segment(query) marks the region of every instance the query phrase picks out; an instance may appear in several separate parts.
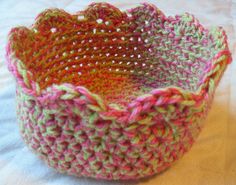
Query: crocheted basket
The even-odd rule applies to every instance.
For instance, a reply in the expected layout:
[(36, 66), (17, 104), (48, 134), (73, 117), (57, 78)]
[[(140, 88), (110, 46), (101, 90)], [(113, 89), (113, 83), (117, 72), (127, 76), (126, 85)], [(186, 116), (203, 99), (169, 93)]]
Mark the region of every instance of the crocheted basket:
[(31, 28), (21, 27), (10, 30), (7, 52), (8, 66), (17, 81), (17, 116), (23, 138), (29, 147), (36, 153), (50, 166), (64, 173), (80, 176), (92, 177), (102, 179), (135, 179), (153, 175), (167, 168), (189, 150), (199, 133), (212, 101), (215, 89), (226, 67), (231, 61), (231, 55), (229, 51), (225, 32), (222, 28), (206, 29), (191, 15), (187, 13), (171, 17), (167, 17), (153, 5), (145, 3), (124, 12), (107, 3), (92, 3), (88, 8), (73, 15), (58, 9), (49, 9), (39, 14)]

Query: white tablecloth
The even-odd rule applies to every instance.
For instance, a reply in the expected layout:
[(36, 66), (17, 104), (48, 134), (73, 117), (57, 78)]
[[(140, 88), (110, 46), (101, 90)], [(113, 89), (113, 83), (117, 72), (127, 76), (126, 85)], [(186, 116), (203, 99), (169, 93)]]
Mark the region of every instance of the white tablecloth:
[[(214, 102), (202, 133), (193, 147), (185, 156), (165, 172), (146, 180), (138, 181), (101, 181), (83, 178), (78, 178), (59, 174), (47, 166), (36, 157), (24, 144), (19, 134), (18, 126), (16, 122), (14, 92), (15, 94), (15, 84), (11, 75), (7, 70), (4, 57), (5, 53), (4, 49), (8, 33), (11, 27), (22, 25), (30, 25), (33, 21), (37, 14), (46, 8), (55, 7), (62, 8), (71, 13), (81, 10), (92, 1), (80, 0), (1, 0), (0, 3), (0, 185), (99, 185), (103, 184), (108, 185), (134, 184), (145, 185), (186, 185), (236, 185), (236, 64), (234, 61), (228, 68), (217, 90)], [(147, 1), (157, 5), (167, 15), (173, 15), (185, 12), (189, 12), (195, 15), (204, 26), (223, 26), (227, 32), (229, 38), (230, 48), (236, 58), (235, 52), (236, 46), (235, 36), (236, 22), (236, 1), (232, 0), (161, 0), (157, 1)], [(143, 1), (123, 0), (118, 1), (107, 1), (123, 9), (130, 8)]]

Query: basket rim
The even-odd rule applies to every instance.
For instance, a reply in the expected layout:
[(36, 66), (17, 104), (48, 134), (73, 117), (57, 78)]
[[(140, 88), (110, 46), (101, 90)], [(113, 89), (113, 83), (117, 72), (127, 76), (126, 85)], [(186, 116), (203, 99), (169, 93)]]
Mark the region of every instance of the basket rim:
[[(65, 93), (58, 93), (63, 94), (65, 99), (65, 94), (70, 94), (72, 99), (82, 94), (87, 97), (96, 102), (100, 107), (102, 112), (109, 110), (123, 111), (127, 111), (127, 109), (134, 108), (137, 102), (141, 102), (147, 100), (151, 95), (156, 97), (156, 100), (162, 96), (166, 96), (170, 98), (170, 101), (162, 102), (164, 104), (168, 104), (172, 102), (171, 97), (178, 95), (182, 97), (184, 100), (191, 101), (196, 101), (204, 99), (208, 99), (209, 94), (213, 94), (217, 84), (221, 77), (216, 80), (214, 78), (218, 70), (215, 68), (232, 63), (232, 58), (231, 53), (228, 46), (227, 37), (225, 30), (221, 27), (205, 29), (194, 16), (188, 13), (185, 13), (181, 16), (190, 16), (196, 24), (202, 28), (203, 30), (210, 31), (214, 30), (221, 33), (224, 37), (223, 44), (224, 42), (224, 49), (219, 51), (210, 61), (211, 65), (210, 69), (206, 73), (202, 83), (195, 91), (191, 91), (178, 86), (167, 86), (163, 88), (153, 88), (152, 90), (137, 97), (135, 99), (128, 103), (126, 107), (122, 107), (115, 103), (104, 103), (100, 95), (90, 91), (84, 86), (77, 86), (70, 83), (62, 83), (58, 85), (54, 84), (50, 85), (41, 91), (39, 85), (35, 81), (31, 80), (32, 75), (33, 76), (32, 72), (27, 70), (23, 62), (16, 57), (14, 50), (11, 46), (11, 37), (17, 29), (26, 29), (31, 32), (33, 32), (35, 27), (38, 23), (39, 19), (44, 16), (45, 12), (49, 12), (58, 11), (64, 14), (71, 16), (77, 16), (88, 9), (90, 7), (95, 5), (101, 4), (105, 6), (111, 6), (116, 10), (120, 11), (118, 8), (108, 3), (91, 3), (84, 11), (80, 11), (74, 14), (71, 14), (61, 9), (53, 8), (46, 9), (37, 16), (35, 22), (29, 27), (22, 26), (16, 27), (11, 30), (8, 35), (8, 42), (6, 46), (6, 57), (8, 64), (9, 69), (17, 79), (17, 82), (26, 94), (39, 98), (43, 102), (50, 96), (54, 96), (55, 92), (52, 91), (62, 91)], [(154, 8), (156, 12), (162, 15), (167, 19), (172, 19), (172, 16), (166, 17), (155, 5), (148, 3), (139, 3), (142, 4), (135, 7), (136, 8), (143, 6), (150, 6)], [(121, 12), (127, 16), (127, 14), (132, 8)], [(219, 41), (216, 38), (215, 42)]]

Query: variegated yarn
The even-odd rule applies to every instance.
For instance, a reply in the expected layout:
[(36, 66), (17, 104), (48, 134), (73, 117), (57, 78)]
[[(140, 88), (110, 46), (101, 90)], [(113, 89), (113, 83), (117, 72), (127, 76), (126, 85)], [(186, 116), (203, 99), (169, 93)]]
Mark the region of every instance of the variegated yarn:
[(31, 28), (18, 27), (11, 30), (7, 47), (8, 67), (15, 77), (17, 82), (17, 116), (23, 138), (27, 145), (43, 159), (47, 164), (61, 172), (78, 176), (84, 176), (102, 179), (137, 179), (155, 174), (165, 169), (182, 156), (191, 146), (201, 130), (203, 121), (211, 104), (215, 89), (226, 67), (231, 61), (231, 55), (229, 51), (225, 32), (222, 28), (206, 29), (191, 15), (187, 13), (171, 17), (167, 17), (153, 5), (145, 3), (124, 12), (107, 3), (92, 3), (87, 9), (72, 15), (62, 10), (56, 9), (48, 9), (37, 16), (36, 21)]

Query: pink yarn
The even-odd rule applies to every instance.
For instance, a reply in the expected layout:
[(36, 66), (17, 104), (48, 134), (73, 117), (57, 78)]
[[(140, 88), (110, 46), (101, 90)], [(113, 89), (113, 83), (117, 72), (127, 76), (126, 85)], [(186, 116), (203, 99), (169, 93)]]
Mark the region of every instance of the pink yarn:
[(202, 128), (204, 120), (211, 105), (216, 87), (227, 66), (232, 60), (228, 47), (226, 34), (222, 28), (207, 30), (190, 14), (178, 15), (174, 17), (167, 17), (153, 5), (145, 3), (126, 12), (121, 12), (118, 8), (106, 3), (93, 3), (85, 10), (73, 15), (62, 10), (52, 9), (46, 10), (37, 16), (36, 21), (31, 28), (19, 27), (11, 30), (7, 47), (8, 68), (17, 80), (17, 116), (22, 136), (27, 145), (49, 165), (60, 172), (78, 176), (83, 176), (104, 179), (134, 179), (146, 177), (160, 172), (167, 168), (189, 150), (196, 139)]

